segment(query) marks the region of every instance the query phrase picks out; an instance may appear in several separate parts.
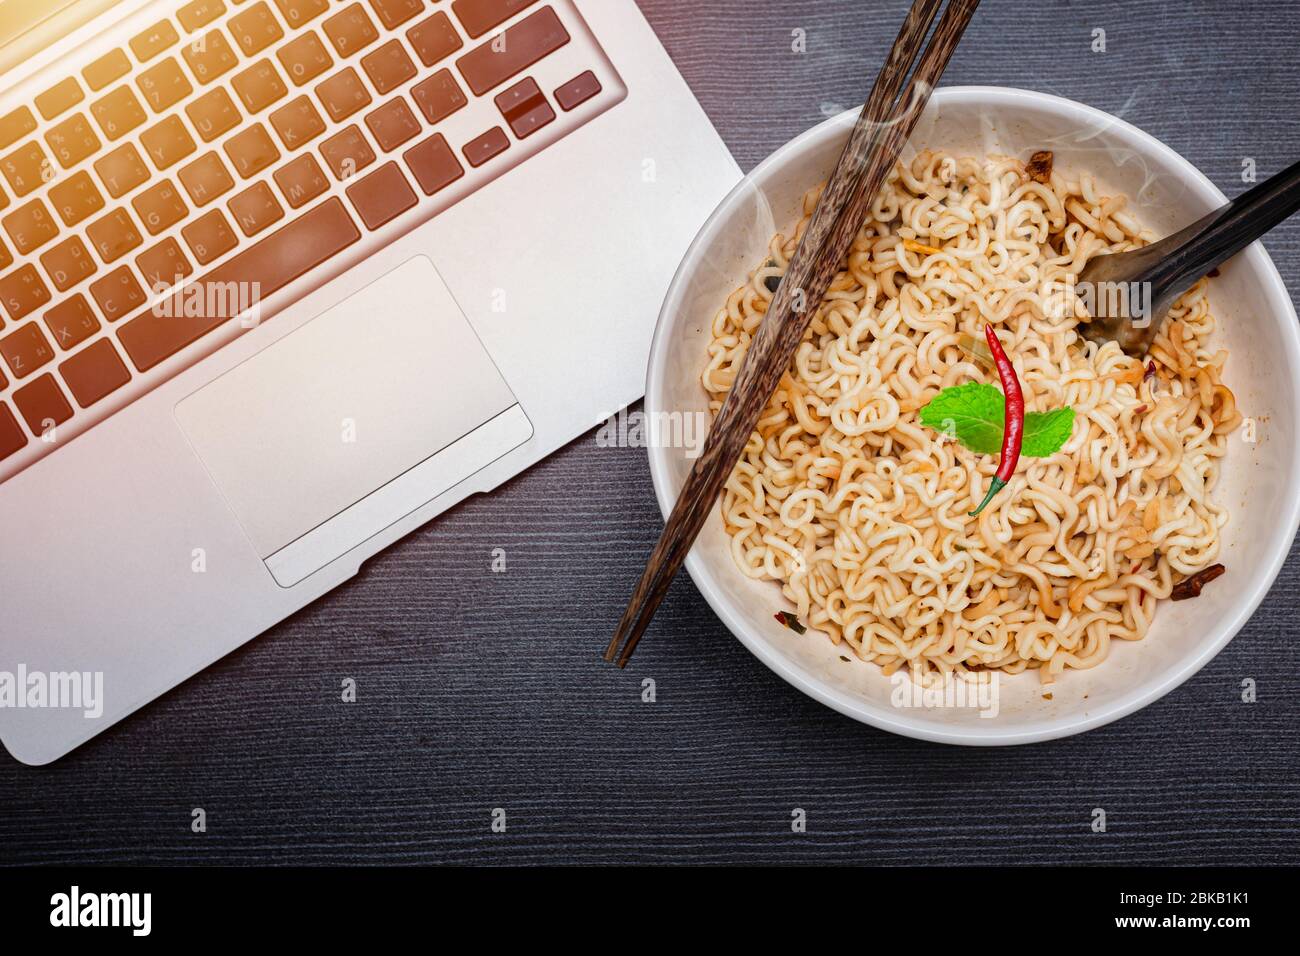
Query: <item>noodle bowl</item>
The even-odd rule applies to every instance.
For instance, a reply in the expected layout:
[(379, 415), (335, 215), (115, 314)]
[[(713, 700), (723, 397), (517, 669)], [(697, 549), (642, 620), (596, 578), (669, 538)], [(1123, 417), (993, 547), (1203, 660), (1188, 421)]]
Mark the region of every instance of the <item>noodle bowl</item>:
[[(777, 582), (800, 620), (890, 673), (907, 666), (917, 680), (994, 669), (1013, 674), (1033, 669), (1047, 682), (1068, 668), (1090, 668), (1105, 660), (1112, 640), (1140, 641), (1176, 580), (1215, 562), (1229, 514), (1214, 496), (1230, 434), (1241, 422), (1232, 393), (1222, 382), (1227, 354), (1208, 345), (1215, 326), (1202, 281), (1174, 305), (1144, 365), (1111, 343), (1099, 348), (1077, 333), (1088, 312), (1073, 281), (1091, 257), (1150, 242), (1121, 195), (1103, 195), (1089, 175), (1058, 168), (1039, 183), (1016, 158), (956, 156), (925, 150), (893, 171), (727, 484), (720, 507), (734, 562), (750, 578)], [(1052, 457), (1022, 460), (1010, 484), (978, 518), (969, 517), (995, 470), (998, 456), (980, 455), (919, 423), (920, 411), (941, 389), (964, 382), (997, 380), (972, 342), (992, 323), (1017, 369), (1030, 411), (1070, 405), (1075, 411), (1074, 433)], [(717, 411), (817, 202), (813, 190), (793, 235), (773, 238), (767, 260), (732, 294), (713, 322), (702, 381)]]

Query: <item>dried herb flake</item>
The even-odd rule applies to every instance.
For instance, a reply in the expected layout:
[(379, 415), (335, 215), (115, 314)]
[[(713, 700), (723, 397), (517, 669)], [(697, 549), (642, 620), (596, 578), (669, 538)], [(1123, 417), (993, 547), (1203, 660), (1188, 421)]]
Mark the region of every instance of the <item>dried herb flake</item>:
[(1036, 182), (1043, 184), (1049, 183), (1052, 174), (1054, 157), (1052, 151), (1038, 151), (1033, 154), (1026, 165), (1026, 172), (1029, 177)]
[(774, 616), (776, 620), (797, 633), (801, 635), (806, 633), (807, 628), (798, 619), (794, 614), (786, 611), (779, 611)]
[(1197, 572), (1175, 585), (1171, 594), (1171, 599), (1176, 601), (1189, 599), (1199, 596), (1204, 586), (1227, 571), (1223, 564), (1214, 564)]

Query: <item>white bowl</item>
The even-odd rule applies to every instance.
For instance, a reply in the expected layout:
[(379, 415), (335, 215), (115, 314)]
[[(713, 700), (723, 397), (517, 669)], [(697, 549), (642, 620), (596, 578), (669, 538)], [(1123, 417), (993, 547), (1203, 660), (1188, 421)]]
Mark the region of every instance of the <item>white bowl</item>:
[[(1257, 243), (1223, 266), (1209, 293), (1219, 329), (1215, 336), (1231, 351), (1224, 376), (1245, 415), (1255, 420), (1256, 442), (1234, 434), (1215, 498), (1232, 510), (1219, 559), (1228, 571), (1193, 601), (1161, 603), (1148, 635), (1139, 642), (1114, 642), (1107, 660), (1091, 670), (1068, 670), (1048, 688), (1033, 673), (999, 679), (999, 714), (985, 718), (972, 707), (897, 707), (890, 703), (894, 686), (876, 665), (863, 662), (816, 631), (800, 636), (773, 620), (774, 612), (788, 607), (776, 583), (750, 580), (734, 565), (716, 506), (687, 561), (688, 572), (715, 612), (745, 646), (790, 684), (847, 716), (905, 736), (964, 745), (1009, 745), (1076, 734), (1125, 716), (1166, 694), (1206, 664), (1247, 623), (1282, 567), (1300, 520), (1300, 396), (1300, 333), (1291, 299), (1268, 255)], [(958, 87), (936, 90), (908, 146), (943, 148), (958, 154), (1002, 153), (1022, 157), (1037, 149), (1052, 149), (1059, 170), (1089, 169), (1106, 193), (1126, 192), (1143, 224), (1164, 235), (1225, 202), (1225, 196), (1191, 164), (1154, 138), (1117, 118), (1069, 100), (1030, 91), (982, 87)], [(768, 158), (722, 202), (695, 238), (667, 294), (651, 349), (645, 408), (651, 422), (666, 414), (707, 412), (707, 396), (700, 382), (711, 321), (728, 296), (764, 257), (773, 232), (786, 232), (798, 221), (803, 193), (829, 175), (857, 113), (847, 112), (806, 132)], [(693, 462), (688, 449), (661, 444), (650, 448), (651, 471), (660, 508), (666, 517)]]

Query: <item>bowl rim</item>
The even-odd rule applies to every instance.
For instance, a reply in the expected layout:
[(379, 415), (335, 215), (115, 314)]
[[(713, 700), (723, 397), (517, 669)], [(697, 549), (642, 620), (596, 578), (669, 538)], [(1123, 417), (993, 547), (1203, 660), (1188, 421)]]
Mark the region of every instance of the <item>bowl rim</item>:
[[(1124, 717), (1161, 698), (1193, 676), (1226, 646), (1258, 609), (1281, 570), (1300, 525), (1300, 482), (1292, 482), (1281, 517), (1291, 534), (1267, 556), (1264, 572), (1246, 586), (1214, 639), (1159, 679), (1134, 688), (1128, 695), (1089, 714), (1050, 718), (1023, 729), (957, 727), (941, 728), (880, 709), (835, 688), (801, 668), (761, 639), (724, 597), (698, 546), (693, 546), (684, 563), (698, 590), (733, 635), (774, 673), (805, 694), (852, 719), (903, 736), (939, 743), (973, 746), (1007, 746), (1047, 741), (1086, 732)], [(685, 253), (666, 294), (653, 336), (648, 364), (644, 409), (648, 417), (663, 410), (662, 369), (666, 367), (669, 335), (696, 263), (715, 238), (732, 206), (755, 188), (752, 182), (830, 137), (846, 136), (858, 110), (847, 110), (808, 129), (776, 150), (742, 178), (704, 223)], [(1186, 182), (1220, 204), (1228, 199), (1196, 166), (1154, 136), (1107, 112), (1054, 94), (1016, 88), (974, 85), (937, 88), (930, 100), (937, 106), (993, 102), (1003, 106), (1030, 105), (1045, 107), (1084, 123), (1117, 128), (1141, 142), (1143, 148), (1183, 172)], [(1265, 295), (1283, 304), (1274, 314), (1286, 343), (1288, 366), (1300, 370), (1300, 323), (1285, 283), (1259, 240), (1240, 253), (1266, 284)], [(648, 453), (652, 481), (660, 511), (666, 521), (675, 500), (667, 487), (670, 449), (650, 443)], [(1300, 475), (1300, 445), (1298, 441), (1291, 458), (1292, 474)], [(1300, 422), (1300, 396), (1298, 392), (1291, 412)]]

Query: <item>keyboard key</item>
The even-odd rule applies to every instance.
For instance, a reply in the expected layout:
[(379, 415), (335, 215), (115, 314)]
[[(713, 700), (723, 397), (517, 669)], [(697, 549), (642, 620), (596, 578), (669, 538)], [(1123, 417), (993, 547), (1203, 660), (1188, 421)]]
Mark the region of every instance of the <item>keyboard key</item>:
[(226, 8), (222, 0), (194, 0), (180, 8), (177, 12), (177, 18), (187, 32), (193, 32), (210, 23), (225, 13)]
[(30, 253), (55, 237), (59, 230), (53, 216), (39, 198), (20, 206), (0, 220), (18, 252), (23, 255)]
[(137, 58), (143, 63), (157, 55), (177, 41), (179, 37), (176, 30), (165, 18), (134, 37), (129, 41), (129, 45)]
[(233, 49), (222, 33), (214, 30), (180, 49), (182, 56), (200, 84), (205, 85), (212, 82), (236, 66), (238, 59)]
[(472, 166), (479, 167), (506, 150), (510, 144), (509, 139), (504, 131), (499, 127), (495, 127), (466, 144), (461, 150)]
[(242, 231), (247, 237), (252, 237), (284, 217), (284, 211), (269, 186), (264, 182), (260, 182), (231, 198), (227, 204), (230, 211)]
[(49, 120), (71, 108), (84, 98), (84, 94), (75, 78), (69, 77), (35, 97), (35, 104), (44, 119)]
[(35, 321), (26, 324), (0, 339), (0, 353), (15, 379), (22, 379), (38, 370), (53, 358), (54, 352), (48, 341)]
[(422, 12), (423, 8), (423, 0), (370, 0), (370, 4), (383, 25), (391, 30)]
[(163, 179), (137, 195), (131, 201), (138, 217), (150, 235), (156, 235), (183, 219), (188, 211), (183, 199), (174, 184), (168, 179)]
[(403, 157), (425, 195), (433, 195), (464, 175), (464, 170), (442, 133), (436, 134), (402, 153)]
[(150, 158), (159, 170), (164, 170), (194, 152), (197, 147), (193, 139), (178, 116), (172, 115), (140, 134), (140, 140)]
[(570, 36), (552, 7), (547, 6), (508, 28), (498, 37), (485, 43), (462, 56), (456, 61), (459, 70), (473, 92), (480, 96), (527, 69), (540, 60), (569, 42)]
[(48, 199), (66, 226), (73, 226), (102, 209), (105, 204), (102, 196), (88, 173), (82, 170), (50, 187)]
[(130, 378), (129, 371), (108, 338), (102, 338), (63, 362), (57, 368), (80, 408), (88, 408), (128, 382)]
[(276, 182), (290, 207), (295, 210), (323, 193), (330, 187), (323, 171), (313, 156), (309, 153), (301, 156), (277, 170), (273, 175)]
[(288, 25), (292, 28), (297, 28), (315, 18), (328, 9), (328, 0), (275, 0), (276, 5)]
[(356, 125), (352, 125), (324, 141), (319, 148), (322, 156), (337, 179), (342, 180), (348, 179), (375, 161), (376, 156)]
[(130, 71), (131, 65), (125, 53), (119, 49), (114, 49), (91, 63), (82, 70), (82, 75), (91, 90), (97, 92), (116, 80), (124, 76)]
[(284, 33), (264, 0), (260, 1), (250, 8), (230, 18), (226, 25), (245, 56), (250, 57), (258, 53), (282, 38)]
[(195, 205), (200, 207), (212, 201), (231, 189), (236, 184), (216, 151), (211, 151), (179, 170), (178, 177)]
[(325, 131), (325, 124), (309, 98), (303, 94), (269, 115), (270, 122), (287, 151), (292, 151), (306, 144)]
[(33, 265), (27, 264), (0, 278), (0, 300), (12, 320), (17, 321), (50, 301), (50, 293)]
[(54, 178), (54, 168), (39, 145), (32, 140), (0, 160), (0, 169), (18, 198), (26, 195)]
[(174, 58), (169, 57), (137, 76), (136, 83), (149, 106), (156, 113), (161, 113), (186, 97), (193, 91), (193, 87)]
[(236, 126), (240, 120), (240, 113), (229, 95), (224, 88), (216, 88), (201, 96), (185, 107), (185, 111), (191, 122), (204, 142), (210, 142)]
[(227, 252), (238, 244), (238, 238), (219, 208), (211, 211), (183, 228), (181, 234), (200, 265), (205, 265)]
[(471, 38), (476, 39), (503, 23), (516, 13), (532, 5), (538, 0), (455, 0), (451, 8)]
[(25, 135), (36, 129), (36, 123), (34, 117), (28, 107), (21, 106), (0, 118), (0, 149), (6, 148)]
[(270, 136), (262, 125), (254, 124), (238, 133), (226, 141), (223, 146), (237, 174), (243, 179), (250, 178), (276, 161), (280, 154)]
[[(234, 282), (247, 284), (258, 283), (261, 299), (266, 298), (358, 240), (360, 233), (338, 198), (332, 198), (267, 236), (195, 281), (209, 284)], [(236, 306), (213, 310), (198, 316), (156, 316), (149, 309), (118, 328), (118, 338), (133, 363), (141, 372), (150, 369), (222, 324), (239, 312)]]
[(360, 78), (352, 67), (348, 67), (314, 87), (316, 94), (331, 119), (335, 122), (339, 122), (371, 103), (371, 98)]
[(147, 116), (142, 105), (129, 87), (124, 85), (91, 104), (91, 114), (109, 141), (114, 141), (146, 122)]
[(388, 152), (409, 141), (419, 134), (421, 127), (418, 119), (404, 100), (394, 99), (368, 114), (365, 118), (365, 122), (382, 151)]
[(415, 76), (417, 69), (398, 40), (393, 39), (362, 58), (362, 66), (377, 90), (381, 95), (395, 89)]
[(91, 283), (90, 291), (106, 320), (112, 323), (135, 311), (147, 301), (145, 293), (129, 268), (123, 265)]
[(389, 162), (346, 188), (346, 193), (369, 230), (376, 230), (416, 204), (418, 198), (395, 162)]
[(378, 31), (359, 2), (354, 2), (337, 14), (324, 21), (322, 27), (339, 56), (346, 58), (378, 39)]
[(151, 174), (133, 143), (126, 143), (95, 161), (93, 166), (112, 198), (119, 198), (147, 180)]
[(14, 210), (0, 221), (19, 254), (28, 254), (58, 235), (58, 227), (45, 205), (40, 199), (34, 199)]
[(557, 102), (564, 111), (570, 111), (601, 92), (602, 87), (594, 72), (587, 71), (555, 90), (554, 96)]
[(256, 113), (288, 94), (287, 88), (269, 59), (262, 59), (232, 79), (232, 85), (249, 113)]
[(71, 418), (73, 410), (52, 375), (46, 373), (13, 393), (14, 403), (34, 435), (40, 436), (51, 435), (56, 427)]
[(136, 263), (149, 288), (159, 290), (173, 286), (192, 273), (193, 268), (176, 239), (172, 237), (168, 237), (136, 256)]
[(437, 72), (413, 87), (410, 93), (426, 119), (431, 125), (439, 122), (466, 105), (469, 101), (448, 68)]
[(87, 227), (87, 235), (102, 261), (107, 264), (114, 261), (142, 244), (142, 238), (125, 210), (119, 207)]
[(72, 235), (40, 255), (40, 262), (58, 291), (65, 291), (92, 275), (96, 269), (96, 265), (89, 252), (80, 237)]
[(287, 43), (275, 52), (290, 80), (296, 86), (301, 86), (323, 73), (333, 65), (333, 61), (318, 35), (313, 31), (309, 30)]
[(556, 114), (535, 81), (530, 78), (516, 84), (495, 97), (495, 103), (517, 138), (523, 139), (555, 120)]
[(100, 323), (84, 296), (80, 293), (62, 301), (44, 314), (43, 320), (54, 342), (64, 351), (72, 350), (100, 329)]
[(29, 441), (7, 404), (0, 403), (0, 460), (7, 458), (23, 448)]
[[(0, 271), (7, 269), (12, 263), (14, 259), (2, 242), (0, 242)], [(0, 321), (0, 328), (4, 324)]]
[(101, 143), (84, 114), (75, 114), (44, 133), (45, 139), (62, 168), (69, 169), (99, 150)]
[(426, 66), (432, 66), (462, 47), (463, 42), (447, 15), (442, 12), (436, 12), (430, 17), (409, 29), (406, 35), (417, 55)]

